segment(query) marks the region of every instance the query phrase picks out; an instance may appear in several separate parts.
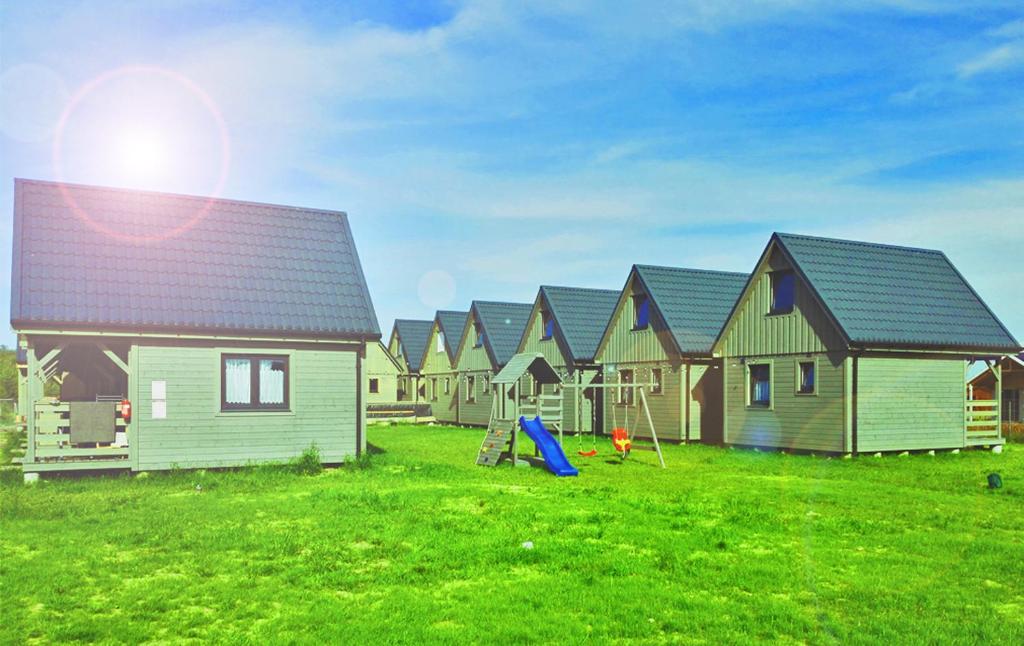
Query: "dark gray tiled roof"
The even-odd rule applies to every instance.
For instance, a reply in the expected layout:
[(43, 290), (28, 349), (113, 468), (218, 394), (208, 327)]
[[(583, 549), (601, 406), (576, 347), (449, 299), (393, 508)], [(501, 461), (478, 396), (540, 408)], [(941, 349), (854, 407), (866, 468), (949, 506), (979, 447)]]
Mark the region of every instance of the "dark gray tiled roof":
[(482, 325), (485, 338), (485, 345), (495, 369), (500, 369), (516, 352), (524, 330), (528, 323), (533, 306), (529, 303), (518, 303), (474, 301), (470, 310), (476, 312), (477, 319)]
[(788, 234), (775, 234), (773, 238), (791, 258), (796, 268), (830, 313), (851, 344), (869, 346), (907, 346), (937, 348), (989, 349), (1010, 352), (1020, 350), (1020, 345), (985, 304), (944, 254), (938, 251)]
[(540, 291), (548, 306), (555, 321), (556, 331), (560, 332), (574, 362), (591, 361), (594, 357), (604, 332), (615, 309), (620, 293), (615, 290), (549, 286), (541, 286)]
[(457, 345), (462, 335), (470, 312), (448, 311), (441, 310), (436, 312), (436, 319), (439, 325), (441, 332), (443, 332), (445, 345), (450, 361), (454, 361), (457, 350)]
[(743, 290), (749, 274), (642, 265), (635, 265), (634, 269), (672, 335), (680, 352), (684, 354), (701, 354), (710, 353), (713, 345)]
[(401, 348), (411, 371), (415, 373), (419, 371), (434, 321), (422, 320), (395, 319), (393, 334), (397, 334)]
[(25, 180), (15, 180), (14, 241), (12, 272), (11, 318), (14, 328), (35, 326), (231, 334), (291, 334), (314, 337), (376, 339), (381, 334), (345, 213), (199, 197)]

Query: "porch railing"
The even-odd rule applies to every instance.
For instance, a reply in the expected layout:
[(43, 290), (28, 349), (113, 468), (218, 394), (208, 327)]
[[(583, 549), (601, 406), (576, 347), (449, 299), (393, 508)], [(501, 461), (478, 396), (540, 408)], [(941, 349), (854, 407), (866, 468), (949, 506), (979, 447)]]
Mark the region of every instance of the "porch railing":
[(965, 411), (965, 427), (967, 440), (999, 439), (1001, 435), (1000, 423), (998, 417), (998, 402), (994, 400), (967, 400)]
[(34, 405), (34, 459), (39, 462), (47, 462), (69, 460), (128, 460), (129, 451), (126, 433), (126, 423), (117, 412), (115, 419), (115, 441), (107, 443), (71, 443), (70, 405), (66, 402), (40, 401)]

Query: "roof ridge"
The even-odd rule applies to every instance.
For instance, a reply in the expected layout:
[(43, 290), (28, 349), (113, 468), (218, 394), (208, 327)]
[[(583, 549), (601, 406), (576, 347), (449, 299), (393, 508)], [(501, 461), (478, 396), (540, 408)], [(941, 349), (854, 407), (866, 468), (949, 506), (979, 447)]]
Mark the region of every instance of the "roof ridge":
[(902, 245), (835, 238), (802, 234), (796, 234), (781, 232), (775, 232), (774, 235), (783, 238), (792, 238), (846, 244), (868, 247), (899, 250), (923, 253), (936, 254), (944, 254), (942, 250), (922, 247), (914, 247)]
[(234, 204), (246, 206), (259, 206), (307, 213), (312, 212), (333, 215), (341, 215), (347, 217), (349, 213), (345, 211), (312, 207), (301, 207), (276, 203), (245, 200), (187, 193), (178, 193), (174, 192), (88, 184), (63, 181), (44, 180), (14, 177), (15, 183), (40, 185), (45, 186), (60, 186), (98, 191), (122, 193), (136, 195), (148, 195), (164, 198), (174, 198), (187, 200), (212, 201), (227, 204)]
[(663, 269), (675, 271), (721, 275), (746, 276), (750, 275), (746, 272), (741, 272), (695, 268), (682, 267), (662, 265), (637, 264), (633, 265), (638, 269)]

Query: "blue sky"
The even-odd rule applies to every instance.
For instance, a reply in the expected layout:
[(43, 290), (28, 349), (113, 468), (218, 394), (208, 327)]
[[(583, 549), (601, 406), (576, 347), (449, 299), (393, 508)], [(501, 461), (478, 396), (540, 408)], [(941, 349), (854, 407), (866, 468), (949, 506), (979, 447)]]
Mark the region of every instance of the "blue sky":
[[(459, 2), (273, 3), (158, 0), (133, 6), (115, 1), (0, 4), (0, 216), (2, 316), (8, 314), (12, 177), (55, 179), (54, 137), (59, 116), (84, 85), (111, 70), (139, 64), (173, 71), (205, 91), (224, 121), (230, 153), (224, 197), (345, 210), (350, 217), (384, 334), (395, 317), (430, 318), (436, 308), (466, 308), (472, 299), (531, 301), (539, 283), (620, 288), (633, 262), (749, 271), (773, 230), (942, 248), (1016, 336), (1024, 339), (1024, 11), (1019, 2), (963, 2), (918, 0), (803, 2)], [(81, 99), (61, 130), (61, 176), (70, 181), (205, 194), (216, 188), (220, 148), (215, 118), (177, 81), (140, 72), (105, 82)], [(151, 139), (160, 159), (140, 159), (132, 143)]]

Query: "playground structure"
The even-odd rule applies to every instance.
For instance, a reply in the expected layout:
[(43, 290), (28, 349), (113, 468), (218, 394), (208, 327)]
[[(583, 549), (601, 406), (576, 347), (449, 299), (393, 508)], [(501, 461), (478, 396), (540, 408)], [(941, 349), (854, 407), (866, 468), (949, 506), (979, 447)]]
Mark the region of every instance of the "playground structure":
[[(492, 407), (486, 435), (477, 458), (477, 465), (494, 466), (508, 458), (514, 466), (536, 462), (533, 458), (524, 459), (519, 455), (518, 436), (520, 429), (532, 438), (547, 467), (558, 475), (576, 475), (556, 472), (564, 459), (564, 433), (561, 421), (563, 391), (570, 389), (577, 389), (577, 420), (581, 414), (583, 395), (587, 390), (617, 389), (621, 400), (634, 404), (612, 404), (612, 412), (615, 417), (615, 406), (625, 407), (624, 428), (619, 428), (616, 419), (615, 442), (616, 452), (625, 457), (633, 450), (650, 450), (656, 453), (662, 468), (666, 467), (644, 390), (654, 384), (640, 383), (607, 384), (597, 380), (599, 373), (580, 374), (573, 383), (565, 383), (541, 353), (522, 353), (513, 356), (506, 365), (492, 380)], [(523, 394), (523, 378), (529, 374), (537, 385), (555, 384), (555, 394)], [(635, 438), (641, 411), (649, 427), (653, 446), (636, 445)], [(582, 432), (576, 432), (581, 457), (591, 457), (597, 454), (595, 436), (592, 451), (583, 451)], [(628, 411), (630, 406), (637, 408), (635, 422), (632, 428), (628, 428)], [(554, 437), (546, 428), (557, 430), (557, 443), (546, 440)], [(534, 415), (534, 420), (528, 420), (528, 415)]]

